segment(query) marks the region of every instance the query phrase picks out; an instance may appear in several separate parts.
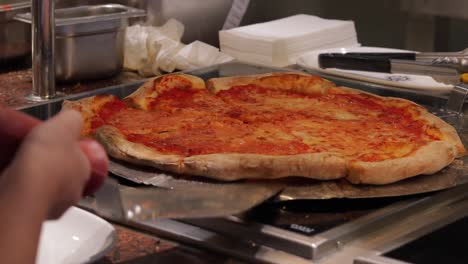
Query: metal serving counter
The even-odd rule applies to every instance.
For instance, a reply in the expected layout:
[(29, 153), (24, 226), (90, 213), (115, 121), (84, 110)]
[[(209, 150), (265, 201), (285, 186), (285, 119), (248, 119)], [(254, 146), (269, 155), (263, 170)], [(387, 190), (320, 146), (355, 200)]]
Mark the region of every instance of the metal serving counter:
[[(455, 222), (455, 228), (468, 229), (465, 225), (468, 212), (468, 186), (454, 180), (448, 190), (407, 195), (402, 196), (398, 193), (379, 198), (303, 199), (298, 200), (291, 196), (287, 199), (278, 197), (242, 215), (211, 219), (174, 220), (164, 219), (157, 221), (127, 221), (118, 224), (210, 252), (214, 252), (216, 256), (225, 256), (249, 262), (274, 263), (354, 263), (359, 264), (382, 263), (403, 263), (402, 261), (414, 261), (415, 251), (429, 243), (437, 233), (431, 233), (437, 230), (451, 230), (450, 224)], [(347, 80), (326, 76), (336, 83), (382, 95), (404, 97), (425, 105), (433, 112), (454, 125), (459, 131), (465, 144), (467, 143), (465, 117), (444, 109), (447, 102), (446, 97)], [(26, 112), (40, 118), (45, 119), (60, 110), (62, 99), (74, 100), (97, 94), (108, 93), (123, 97), (131, 93), (141, 85), (142, 81), (127, 84), (121, 84), (97, 90), (72, 95), (21, 109)], [(277, 69), (239, 63), (229, 63), (188, 72), (206, 79), (214, 77), (265, 73), (284, 69)], [(450, 168), (455, 170), (460, 177), (466, 176), (466, 159), (459, 159)], [(92, 198), (83, 201), (81, 205), (89, 210), (99, 213)], [(443, 241), (451, 243), (450, 238)], [(458, 263), (452, 259), (451, 263)]]

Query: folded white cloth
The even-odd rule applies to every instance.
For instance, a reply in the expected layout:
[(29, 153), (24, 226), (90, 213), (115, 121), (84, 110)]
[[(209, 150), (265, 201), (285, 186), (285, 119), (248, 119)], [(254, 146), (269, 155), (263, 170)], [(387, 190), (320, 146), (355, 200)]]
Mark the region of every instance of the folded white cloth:
[(139, 25), (135, 25), (127, 28), (126, 32), (124, 50), (124, 68), (131, 70), (137, 71), (141, 66), (141, 65), (145, 64), (148, 57), (148, 51), (146, 47), (146, 40), (148, 36), (148, 28)]
[(176, 69), (185, 70), (208, 66), (233, 60), (231, 56), (221, 53), (218, 48), (209, 45), (200, 41), (196, 41), (188, 45), (181, 43), (181, 38), (184, 31), (184, 26), (178, 20), (170, 19), (167, 23), (160, 27), (135, 25), (127, 28), (125, 43), (124, 60), (124, 68), (129, 70), (136, 71), (141, 75), (148, 76), (160, 75), (161, 71), (168, 72), (172, 72)]
[(174, 55), (184, 46), (180, 41), (184, 31), (184, 25), (175, 19), (169, 19), (163, 26), (159, 27), (135, 25), (127, 28), (126, 33), (124, 53), (124, 68), (130, 70), (136, 71), (145, 76), (159, 75), (161, 71), (171, 72), (175, 70), (175, 66)]
[(312, 50), (327, 48), (354, 46), (358, 45), (357, 35), (353, 21), (331, 20), (309, 15), (300, 14), (293, 16), (284, 18), (264, 23), (262, 23), (220, 31), (219, 35), (220, 41), (221, 51), (234, 57), (239, 60), (256, 63), (278, 66), (285, 66), (294, 64), (299, 55)]
[(234, 58), (226, 54), (220, 52), (218, 48), (212, 46), (200, 41), (195, 41), (188, 45), (183, 48), (176, 54), (174, 59), (177, 63), (176, 68), (182, 70), (189, 70), (227, 62), (233, 60)]

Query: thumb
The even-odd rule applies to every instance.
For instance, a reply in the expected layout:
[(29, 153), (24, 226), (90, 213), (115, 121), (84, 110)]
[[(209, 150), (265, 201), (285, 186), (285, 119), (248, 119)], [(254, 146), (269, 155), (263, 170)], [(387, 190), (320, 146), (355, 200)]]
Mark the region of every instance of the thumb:
[(66, 134), (75, 139), (77, 139), (80, 137), (80, 133), (83, 125), (83, 120), (80, 113), (74, 110), (64, 110), (49, 120), (45, 125), (44, 129), (51, 131), (56, 131), (60, 133)]
[(88, 181), (85, 187), (83, 195), (89, 195), (93, 193), (99, 189), (107, 176), (107, 172), (109, 164), (109, 160), (103, 147), (97, 142), (89, 139), (85, 139), (80, 142), (80, 147), (87, 157), (90, 163), (91, 167), (91, 176)]

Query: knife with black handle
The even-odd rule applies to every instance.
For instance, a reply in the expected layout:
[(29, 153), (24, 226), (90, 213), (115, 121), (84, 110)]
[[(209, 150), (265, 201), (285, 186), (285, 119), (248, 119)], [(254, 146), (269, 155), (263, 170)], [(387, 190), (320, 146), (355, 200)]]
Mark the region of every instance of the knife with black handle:
[(468, 50), (460, 52), (446, 53), (415, 53), (411, 52), (389, 53), (361, 53), (357, 52), (343, 53), (323, 53), (318, 55), (318, 60), (320, 68), (335, 68), (339, 69), (363, 71), (387, 73), (400, 74), (409, 74), (430, 76), (437, 81), (453, 85), (457, 84), (464, 80), (463, 73), (468, 72)]
[(415, 60), (417, 54), (413, 53), (324, 53), (319, 55), (319, 66), (322, 68), (334, 68), (350, 70), (368, 71), (389, 73), (391, 72), (391, 68), (390, 59)]
[(391, 73), (392, 69), (391, 65), (393, 60), (405, 60), (423, 63), (433, 66), (442, 66), (456, 69), (460, 73), (468, 73), (468, 49), (458, 52), (424, 52), (420, 53), (410, 52), (404, 52), (390, 53), (386, 52), (382, 53), (374, 52), (360, 52), (338, 53), (321, 53), (318, 58), (320, 68), (334, 68), (354, 70), (381, 72)]

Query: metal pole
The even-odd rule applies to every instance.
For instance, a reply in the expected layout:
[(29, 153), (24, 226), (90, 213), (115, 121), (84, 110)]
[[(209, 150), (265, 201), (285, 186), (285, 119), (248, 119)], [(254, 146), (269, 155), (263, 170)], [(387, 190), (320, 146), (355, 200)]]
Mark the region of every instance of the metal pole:
[(46, 100), (55, 97), (56, 93), (55, 86), (55, 65), (54, 61), (55, 23), (54, 9), (55, 4), (55, 0), (32, 0), (32, 8), (31, 12), (32, 18), (32, 54), (33, 88), (32, 93), (28, 98), (32, 100)]

